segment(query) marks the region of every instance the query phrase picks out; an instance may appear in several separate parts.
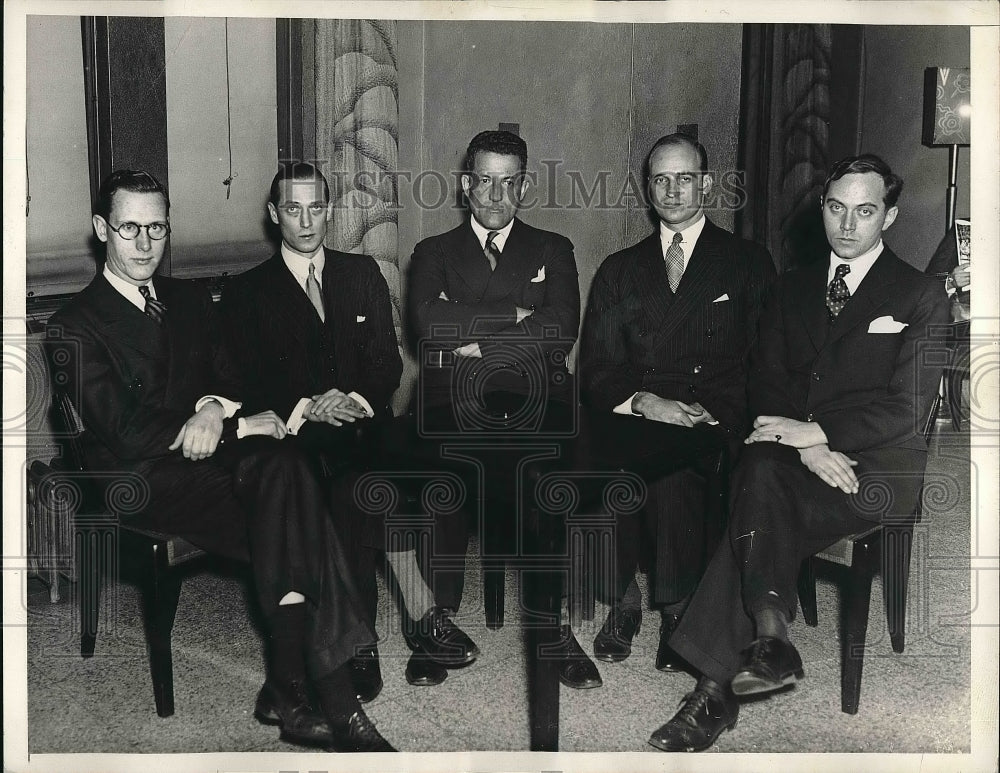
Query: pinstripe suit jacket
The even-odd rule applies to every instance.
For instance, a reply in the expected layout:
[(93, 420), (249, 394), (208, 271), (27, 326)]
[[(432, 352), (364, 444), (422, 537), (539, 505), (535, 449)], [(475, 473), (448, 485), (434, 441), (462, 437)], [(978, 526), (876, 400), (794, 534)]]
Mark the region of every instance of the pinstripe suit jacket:
[(670, 291), (658, 231), (631, 247), (607, 257), (598, 270), (592, 286), (581, 339), (581, 376), (583, 399), (596, 409), (609, 411), (638, 391), (647, 391), (665, 398), (701, 403), (729, 433), (743, 433), (747, 426), (746, 395), (747, 357), (754, 338), (763, 298), (776, 273), (767, 249), (737, 237), (707, 221), (675, 293)]
[(323, 323), (279, 254), (230, 281), (224, 289), (221, 306), (244, 378), (244, 414), (271, 409), (286, 420), (299, 400), (335, 387), (345, 392), (356, 391), (370, 403), (377, 415), (391, 412), (387, 405), (400, 380), (402, 366), (395, 335), (388, 287), (375, 261), (371, 257), (327, 249), (322, 281), (327, 320)]

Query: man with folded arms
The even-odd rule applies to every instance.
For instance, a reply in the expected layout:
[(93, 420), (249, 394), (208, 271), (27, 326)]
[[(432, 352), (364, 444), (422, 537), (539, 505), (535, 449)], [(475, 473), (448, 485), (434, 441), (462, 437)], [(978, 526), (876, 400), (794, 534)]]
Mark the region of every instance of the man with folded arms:
[(941, 371), (925, 364), (922, 356), (930, 327), (948, 321), (947, 300), (941, 284), (900, 260), (883, 244), (882, 233), (895, 221), (902, 182), (878, 156), (864, 155), (839, 161), (828, 176), (821, 201), (825, 233), (832, 249), (829, 261), (782, 275), (763, 311), (749, 378), (749, 402), (756, 419), (730, 486), (731, 502), (728, 529), (669, 644), (702, 675), (674, 717), (651, 736), (649, 743), (665, 751), (699, 751), (711, 746), (722, 731), (736, 726), (739, 697), (772, 691), (794, 683), (802, 674), (802, 662), (787, 633), (797, 602), (796, 581), (802, 560), (842, 538), (890, 518), (911, 515), (916, 505), (928, 452), (921, 432), (936, 391)]
[[(529, 225), (516, 216), (527, 189), (527, 145), (522, 138), (508, 131), (484, 131), (474, 136), (467, 148), (460, 183), (470, 211), (469, 219), (448, 232), (426, 238), (415, 246), (411, 263), (408, 305), (420, 356), (417, 398), (424, 410), (447, 405), (469, 406), (495, 415), (529, 413), (538, 408), (538, 401), (567, 400), (574, 394), (565, 364), (578, 332), (580, 309), (579, 286), (572, 242), (564, 236)], [(600, 676), (567, 627), (564, 631), (565, 654), (561, 676), (569, 686), (590, 687), (599, 685)], [(465, 556), (469, 534), (464, 521), (435, 531), (436, 556)], [(457, 609), (463, 593), (464, 571), (444, 570), (434, 572), (436, 596), (451, 610)], [(483, 526), (497, 530), (512, 550), (514, 521), (499, 523), (494, 519)], [(508, 470), (488, 470), (494, 485), (509, 486)]]
[[(153, 275), (164, 256), (169, 230), (169, 201), (164, 187), (148, 173), (121, 169), (111, 174), (102, 185), (92, 222), (98, 240), (107, 246), (104, 270), (50, 319), (49, 330), (74, 346), (75, 356), (65, 388), (80, 401), (77, 407), (86, 429), (81, 439), (87, 469), (138, 474), (148, 487), (150, 507), (133, 517), (135, 524), (182, 537), (210, 552), (249, 562), (267, 634), (268, 677), (257, 698), (255, 715), (262, 722), (280, 725), (284, 740), (342, 751), (394, 751), (369, 720), (354, 694), (348, 662), (357, 647), (371, 641), (374, 633), (356, 608), (357, 592), (347, 556), (331, 524), (324, 494), (309, 462), (294, 445), (282, 440), (288, 431), (283, 420), (271, 411), (242, 416), (237, 372), (222, 338), (208, 291), (192, 282)], [(310, 690), (319, 698), (320, 711), (312, 705)]]
[[(704, 146), (684, 134), (671, 134), (657, 140), (649, 154), (646, 169), (648, 195), (660, 227), (639, 243), (605, 259), (594, 278), (581, 339), (581, 371), (583, 399), (596, 410), (616, 412), (720, 434), (735, 456), (749, 427), (745, 393), (747, 361), (764, 295), (776, 273), (768, 250), (719, 228), (705, 217), (705, 207), (714, 183)], [(644, 511), (617, 517), (615, 588), (610, 589), (612, 608), (593, 645), (596, 658), (610, 662), (625, 660), (641, 621), (641, 599), (634, 579), (641, 547), (651, 542), (655, 558), (650, 586), (653, 603), (660, 608), (661, 622), (656, 669), (674, 672), (684, 665), (666, 644), (720, 537), (724, 524), (706, 516), (705, 470), (692, 468), (676, 472), (650, 484)]]

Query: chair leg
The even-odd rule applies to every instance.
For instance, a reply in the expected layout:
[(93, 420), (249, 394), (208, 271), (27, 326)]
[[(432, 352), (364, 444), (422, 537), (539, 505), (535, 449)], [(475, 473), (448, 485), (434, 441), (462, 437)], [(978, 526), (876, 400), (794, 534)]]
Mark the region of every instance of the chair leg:
[(872, 580), (880, 557), (880, 546), (874, 541), (855, 542), (853, 560), (845, 590), (841, 681), (841, 707), (843, 712), (852, 715), (857, 713), (859, 703)]
[(893, 650), (897, 653), (903, 653), (905, 644), (905, 623), (909, 572), (912, 546), (913, 522), (898, 526), (888, 526), (883, 527), (882, 546), (882, 572), (883, 592), (888, 628)]
[(804, 622), (808, 625), (814, 627), (818, 626), (815, 568), (814, 558), (810, 557), (802, 562), (798, 578), (798, 594)]
[(152, 573), (145, 589), (144, 600), (145, 604), (144, 615), (157, 714), (161, 717), (171, 716), (174, 712), (173, 672), (172, 667), (171, 635), (179, 599), (181, 584), (180, 577), (168, 568), (165, 544), (154, 544), (152, 551)]
[(81, 657), (88, 658), (94, 655), (99, 622), (99, 610), (103, 577), (117, 554), (117, 529), (113, 517), (105, 515), (78, 515), (75, 520), (75, 559), (78, 570), (77, 588), (80, 619)]
[(965, 374), (965, 370), (958, 368), (952, 368), (947, 371), (947, 393), (953, 428), (956, 431), (961, 431), (961, 399), (963, 378)]
[(483, 578), (486, 625), (491, 630), (497, 630), (503, 626), (504, 620), (505, 566), (502, 560), (483, 558)]

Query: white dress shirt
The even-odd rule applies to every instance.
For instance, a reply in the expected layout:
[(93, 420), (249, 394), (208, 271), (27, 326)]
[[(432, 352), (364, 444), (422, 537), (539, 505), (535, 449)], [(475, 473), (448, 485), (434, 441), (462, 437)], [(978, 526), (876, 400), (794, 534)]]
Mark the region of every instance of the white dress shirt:
[(850, 266), (850, 270), (843, 278), (852, 296), (856, 293), (858, 287), (884, 249), (883, 241), (879, 239), (878, 243), (866, 252), (850, 260), (844, 260), (831, 251), (830, 256), (830, 263), (828, 271), (827, 286), (833, 281), (837, 266), (842, 264)]

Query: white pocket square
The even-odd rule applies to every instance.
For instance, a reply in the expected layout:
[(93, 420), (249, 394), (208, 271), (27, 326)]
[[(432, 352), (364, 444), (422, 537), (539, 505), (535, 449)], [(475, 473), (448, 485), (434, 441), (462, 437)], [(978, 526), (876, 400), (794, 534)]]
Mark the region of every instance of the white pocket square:
[(715, 299), (714, 299), (713, 303), (718, 303), (731, 300), (727, 293), (724, 293), (724, 294)]
[(366, 316), (362, 316), (360, 315), (356, 317), (356, 322), (358, 323), (362, 323), (366, 321)]
[(900, 332), (909, 324), (894, 320), (891, 315), (877, 318), (871, 321), (868, 329), (868, 333), (886, 333), (891, 334)]
[(545, 266), (543, 265), (539, 270), (536, 276), (529, 281), (532, 283), (539, 283), (545, 281)]

